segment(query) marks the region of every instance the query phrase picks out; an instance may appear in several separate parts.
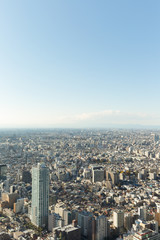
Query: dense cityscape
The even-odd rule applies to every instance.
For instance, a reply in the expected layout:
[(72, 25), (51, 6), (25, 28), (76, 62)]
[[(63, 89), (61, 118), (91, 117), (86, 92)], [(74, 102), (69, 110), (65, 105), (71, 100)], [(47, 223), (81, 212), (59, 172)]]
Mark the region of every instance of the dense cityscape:
[(72, 240), (101, 240), (124, 239), (128, 240), (151, 239), (155, 240), (160, 238), (159, 230), (160, 222), (160, 150), (160, 143), (159, 139), (160, 131), (152, 130), (136, 130), (112, 129), (105, 130), (69, 129), (43, 130), (4, 130), (0, 132), (0, 239), (17, 239), (21, 240), (25, 239)]
[(160, 240), (160, 112), (159, 108), (160, 98), (159, 90), (160, 86), (160, 0), (103, 0), (99, 1), (87, 0), (46, 0), (0, 0), (0, 180), (0, 240)]

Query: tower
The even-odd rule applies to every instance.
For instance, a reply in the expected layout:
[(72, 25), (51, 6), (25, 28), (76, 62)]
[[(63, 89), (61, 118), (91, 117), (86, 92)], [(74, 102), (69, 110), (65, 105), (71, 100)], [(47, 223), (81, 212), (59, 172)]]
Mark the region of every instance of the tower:
[(42, 164), (38, 163), (36, 167), (32, 167), (32, 198), (31, 215), (31, 219), (32, 223), (38, 227), (44, 227), (48, 225), (48, 221), (49, 195), (49, 171), (43, 162)]

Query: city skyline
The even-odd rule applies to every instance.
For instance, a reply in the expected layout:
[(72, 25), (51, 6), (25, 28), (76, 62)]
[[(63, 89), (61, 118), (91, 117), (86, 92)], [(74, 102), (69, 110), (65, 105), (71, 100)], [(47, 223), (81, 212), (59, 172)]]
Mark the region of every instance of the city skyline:
[(30, 1), (25, 2), (17, 1), (6, 1), (0, 3), (0, 25), (1, 33), (0, 44), (1, 48), (0, 61), (0, 128), (91, 128), (119, 127), (123, 126), (134, 127), (160, 127), (159, 95), (160, 79), (160, 51), (159, 14), (160, 5), (159, 1), (140, 1), (129, 2), (125, 0), (112, 2), (108, 1), (95, 2), (91, 1), (67, 1), (46, 1)]
[(141, 238), (148, 239), (148, 233), (151, 239), (160, 240), (159, 230), (160, 222), (160, 130), (149, 130), (143, 129), (137, 130), (107, 129), (81, 130), (61, 129), (54, 131), (37, 129), (36, 131), (32, 130), (14, 132), (7, 129), (6, 134), (1, 134), (0, 149), (1, 168), (0, 175), (1, 180), (0, 185), (0, 191), (1, 195), (0, 202), (1, 213), (0, 222), (0, 236), (6, 236), (8, 240), (12, 239), (25, 238), (26, 240), (37, 239), (54, 240), (58, 239), (71, 240), (105, 240), (103, 239), (116, 240), (120, 239), (129, 240), (136, 240)]

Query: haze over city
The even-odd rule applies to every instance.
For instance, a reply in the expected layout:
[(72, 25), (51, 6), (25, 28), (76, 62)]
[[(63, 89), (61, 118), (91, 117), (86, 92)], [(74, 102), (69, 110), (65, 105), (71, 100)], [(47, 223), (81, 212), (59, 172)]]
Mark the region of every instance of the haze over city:
[(0, 1), (0, 28), (1, 32), (0, 45), (0, 128), (15, 127), (88, 127), (129, 126), (159, 126), (160, 120), (159, 104), (160, 100), (159, 90), (160, 86), (160, 34), (159, 27), (160, 17), (159, 13), (160, 5), (159, 0), (151, 1), (146, 0), (136, 1), (123, 0), (119, 1), (61, 1)]

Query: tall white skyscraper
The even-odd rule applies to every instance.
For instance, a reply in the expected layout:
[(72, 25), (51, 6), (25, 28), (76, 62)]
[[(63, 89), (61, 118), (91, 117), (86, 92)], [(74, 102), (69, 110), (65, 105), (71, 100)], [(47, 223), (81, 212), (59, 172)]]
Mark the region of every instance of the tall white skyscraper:
[(32, 167), (32, 197), (31, 216), (31, 220), (33, 224), (39, 227), (43, 227), (48, 225), (48, 220), (49, 200), (49, 169), (46, 167), (44, 163), (40, 164), (39, 162), (38, 165), (36, 167)]

